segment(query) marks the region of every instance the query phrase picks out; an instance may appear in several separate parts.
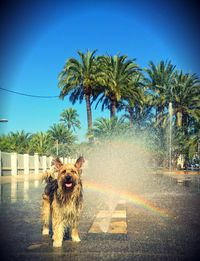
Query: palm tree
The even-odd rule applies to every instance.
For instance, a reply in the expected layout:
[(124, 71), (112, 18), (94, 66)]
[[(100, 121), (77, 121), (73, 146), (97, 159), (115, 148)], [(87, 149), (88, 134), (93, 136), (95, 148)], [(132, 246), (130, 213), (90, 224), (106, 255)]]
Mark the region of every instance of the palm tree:
[(189, 137), (187, 144), (186, 142), (186, 147), (187, 147), (189, 154), (188, 152), (190, 159), (191, 157), (191, 155), (197, 154), (199, 158), (199, 162), (200, 160), (200, 121), (198, 121), (197, 123), (196, 121), (195, 128)]
[(64, 124), (53, 124), (48, 131), (48, 133), (50, 136), (52, 141), (56, 142), (56, 141), (61, 144), (63, 143), (73, 144), (75, 142), (76, 138), (69, 129), (65, 128)]
[(30, 133), (26, 133), (23, 129), (22, 131), (12, 132), (8, 135), (10, 142), (10, 150), (14, 152), (21, 153), (27, 153), (29, 150), (29, 140), (30, 142), (31, 135)]
[(97, 119), (94, 123), (93, 132), (95, 138), (105, 139), (106, 138), (112, 138), (119, 135), (123, 133), (123, 135), (125, 134), (125, 130), (127, 131), (128, 129), (126, 124), (125, 123), (123, 118), (118, 119), (117, 117), (112, 117), (111, 119), (101, 118)]
[(121, 105), (119, 102), (119, 109), (125, 109), (126, 113), (127, 111), (129, 113), (123, 116), (128, 119), (129, 119), (130, 125), (132, 128), (134, 125), (134, 120), (137, 120), (137, 124), (139, 125), (140, 118), (140, 112), (141, 112), (144, 100), (144, 90), (143, 79), (142, 75), (138, 73), (138, 75), (136, 75), (128, 85), (127, 91), (122, 93), (124, 94), (123, 95), (121, 101)]
[(99, 73), (97, 63), (95, 56), (96, 50), (91, 52), (88, 50), (85, 54), (78, 50), (78, 54), (80, 58), (80, 61), (76, 59), (70, 58), (66, 63), (62, 71), (59, 76), (59, 86), (61, 89), (60, 98), (64, 99), (66, 95), (70, 94), (70, 101), (74, 104), (78, 99), (81, 103), (85, 97), (87, 114), (88, 126), (88, 130), (92, 128), (92, 119), (91, 102), (91, 98), (93, 94), (94, 87), (96, 86), (98, 75)]
[(163, 117), (162, 117), (165, 110), (171, 100), (171, 93), (170, 91), (172, 86), (175, 73), (175, 66), (169, 61), (164, 62), (162, 59), (159, 64), (156, 66), (151, 60), (149, 63), (149, 67), (151, 67), (144, 70), (148, 73), (148, 77), (146, 80), (147, 85), (152, 93), (153, 93), (151, 104), (155, 106), (156, 112), (156, 124), (161, 127), (162, 123), (161, 122)]
[(43, 155), (48, 154), (49, 150), (52, 145), (52, 141), (50, 135), (47, 133), (39, 132), (34, 134), (33, 134), (30, 141), (29, 145), (30, 149), (30, 152), (37, 152), (38, 154)]
[(188, 126), (189, 122), (189, 117), (193, 117), (199, 120), (200, 116), (200, 82), (199, 77), (195, 74), (188, 74), (190, 73), (184, 74), (181, 70), (180, 72), (176, 72), (175, 76), (173, 80), (173, 84), (171, 88), (171, 93), (173, 108), (176, 120), (176, 125), (177, 127)]
[(71, 130), (71, 128), (75, 131), (76, 128), (80, 129), (80, 121), (78, 120), (78, 116), (79, 116), (76, 110), (72, 108), (69, 108), (65, 110), (61, 113), (61, 116), (60, 121), (63, 121), (66, 125), (69, 130)]
[(50, 150), (51, 154), (64, 157), (71, 155), (74, 153), (76, 145), (75, 146), (76, 137), (77, 136), (73, 135), (72, 131), (66, 128), (65, 128), (64, 124), (54, 124), (53, 127), (52, 125), (48, 131), (52, 141), (54, 142), (54, 146), (52, 146)]
[(103, 56), (98, 58), (102, 72), (102, 78), (101, 82), (104, 86), (103, 90), (95, 97), (95, 101), (98, 97), (98, 103), (97, 101), (96, 108), (101, 101), (102, 103), (102, 111), (105, 107), (110, 109), (110, 118), (115, 117), (116, 109), (121, 98), (127, 92), (130, 87), (130, 83), (132, 79), (138, 71), (138, 66), (135, 62), (135, 60), (128, 60), (126, 55), (117, 55), (113, 56)]
[(6, 134), (0, 136), (0, 151), (6, 152), (10, 152), (11, 151), (10, 147), (11, 145), (10, 136), (8, 135), (4, 135)]

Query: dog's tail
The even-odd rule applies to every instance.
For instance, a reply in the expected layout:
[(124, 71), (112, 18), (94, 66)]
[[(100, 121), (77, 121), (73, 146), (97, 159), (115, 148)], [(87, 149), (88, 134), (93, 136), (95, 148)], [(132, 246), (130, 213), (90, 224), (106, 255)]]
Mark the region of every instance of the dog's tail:
[(42, 182), (48, 183), (52, 181), (54, 179), (51, 172), (46, 171), (46, 173), (45, 171), (42, 175)]

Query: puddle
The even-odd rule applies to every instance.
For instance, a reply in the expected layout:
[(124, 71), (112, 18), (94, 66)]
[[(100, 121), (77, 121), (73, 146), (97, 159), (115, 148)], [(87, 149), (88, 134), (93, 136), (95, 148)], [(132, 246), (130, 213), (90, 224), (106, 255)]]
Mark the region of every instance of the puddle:
[(174, 178), (177, 184), (177, 185), (182, 186), (183, 186), (189, 189), (189, 191), (195, 193), (199, 193), (200, 191), (200, 177), (199, 175), (193, 176), (195, 175), (191, 176), (186, 175), (188, 176), (174, 177)]
[(48, 243), (42, 242), (44, 243), (35, 243), (27, 247), (27, 250), (34, 250), (39, 248), (43, 246), (48, 246)]

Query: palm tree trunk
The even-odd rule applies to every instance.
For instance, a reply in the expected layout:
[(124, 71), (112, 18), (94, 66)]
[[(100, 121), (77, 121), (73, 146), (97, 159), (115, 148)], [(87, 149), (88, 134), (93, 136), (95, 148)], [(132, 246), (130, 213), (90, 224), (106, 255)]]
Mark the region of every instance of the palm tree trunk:
[(116, 111), (116, 100), (112, 99), (110, 101), (110, 118), (111, 118), (115, 117)]
[(130, 114), (130, 120), (129, 118), (130, 122), (130, 126), (132, 129), (133, 125), (133, 109), (132, 108), (128, 108), (129, 116)]
[(182, 120), (183, 116), (182, 112), (178, 111), (176, 115), (176, 123), (177, 127), (182, 127)]
[(157, 113), (157, 117), (156, 122), (157, 120), (157, 126), (160, 127), (161, 127), (162, 123), (161, 121), (162, 117), (163, 107), (158, 107)]
[(86, 105), (87, 115), (88, 127), (88, 131), (92, 129), (92, 116), (91, 107), (90, 98), (90, 94), (85, 94)]

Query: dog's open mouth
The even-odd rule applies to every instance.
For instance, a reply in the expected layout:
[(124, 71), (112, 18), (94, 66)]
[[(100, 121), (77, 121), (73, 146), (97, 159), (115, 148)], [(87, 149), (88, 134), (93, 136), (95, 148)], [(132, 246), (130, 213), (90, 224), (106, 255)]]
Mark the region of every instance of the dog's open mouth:
[(74, 185), (71, 183), (65, 183), (65, 187), (68, 188), (70, 188)]

